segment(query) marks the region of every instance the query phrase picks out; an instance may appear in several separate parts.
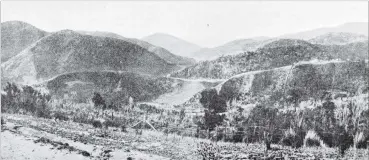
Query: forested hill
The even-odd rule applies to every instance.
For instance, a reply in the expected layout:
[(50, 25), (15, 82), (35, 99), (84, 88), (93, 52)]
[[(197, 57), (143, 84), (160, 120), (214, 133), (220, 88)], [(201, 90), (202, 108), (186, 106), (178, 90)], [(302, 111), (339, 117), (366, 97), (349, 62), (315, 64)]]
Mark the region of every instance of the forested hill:
[(368, 59), (368, 41), (351, 43), (344, 45), (326, 45), (312, 44), (306, 41), (290, 39), (282, 39), (270, 43), (259, 49), (254, 52), (249, 52), (241, 53), (236, 55), (220, 57), (211, 61), (204, 61), (172, 74), (173, 77), (190, 78), (205, 78), (224, 79), (242, 73), (252, 71), (262, 70), (291, 65), (300, 61), (307, 61), (315, 59), (322, 60), (328, 60), (337, 59), (353, 61), (358, 61)]
[(156, 76), (169, 74), (180, 67), (176, 65), (168, 63), (157, 55), (138, 45), (129, 42), (114, 38), (93, 36), (80, 34), (71, 30), (64, 30), (50, 34), (35, 43), (31, 45), (16, 56), (10, 59), (6, 62), (2, 64), (3, 77), (19, 82), (26, 81), (48, 79), (58, 75), (72, 72), (85, 71), (127, 71), (144, 74), (148, 74)]

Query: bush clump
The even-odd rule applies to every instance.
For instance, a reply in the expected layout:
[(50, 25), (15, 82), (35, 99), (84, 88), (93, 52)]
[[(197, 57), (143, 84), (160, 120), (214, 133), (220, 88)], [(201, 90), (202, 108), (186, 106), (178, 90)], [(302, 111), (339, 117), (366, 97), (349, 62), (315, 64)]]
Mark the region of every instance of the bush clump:
[(357, 133), (354, 138), (354, 143), (356, 148), (363, 149), (365, 149), (369, 146), (367, 146), (367, 142), (369, 141), (369, 135), (365, 136), (366, 135), (362, 132), (358, 133)]
[(93, 120), (92, 123), (93, 127), (98, 128), (102, 128), (102, 126), (103, 126), (101, 121), (99, 120)]
[(69, 119), (70, 118), (63, 113), (59, 112), (55, 112), (53, 116), (55, 120), (68, 121)]
[(110, 127), (118, 127), (116, 128), (120, 127), (120, 125), (118, 121), (115, 121), (111, 119), (107, 119), (103, 122), (103, 126), (107, 128)]
[(304, 139), (304, 146), (307, 147), (312, 147), (321, 146), (322, 142), (322, 141), (318, 135), (317, 135), (315, 131), (309, 130)]

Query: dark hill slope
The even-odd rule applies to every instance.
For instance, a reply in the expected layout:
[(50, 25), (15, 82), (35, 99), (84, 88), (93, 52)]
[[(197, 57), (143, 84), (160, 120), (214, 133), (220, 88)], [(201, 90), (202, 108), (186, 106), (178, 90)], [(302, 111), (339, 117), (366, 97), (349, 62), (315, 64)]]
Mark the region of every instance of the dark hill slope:
[(162, 33), (156, 33), (142, 38), (142, 40), (154, 45), (157, 46), (164, 48), (174, 54), (186, 57), (195, 58), (197, 57), (190, 57), (194, 54), (191, 54), (196, 51), (201, 49), (201, 47), (197, 45), (184, 40), (174, 36)]
[(177, 69), (178, 69), (178, 66), (168, 63), (155, 54), (135, 44), (118, 39), (106, 37), (102, 37), (83, 35), (73, 31), (67, 30), (63, 30), (45, 37), (29, 48), (25, 50), (2, 65), (2, 69), (5, 77), (12, 77), (20, 79), (23, 74), (29, 74), (28, 77), (32, 77), (35, 79), (48, 79), (61, 74), (82, 71), (105, 71), (109, 70), (120, 71), (128, 71), (132, 72), (159, 76), (168, 74)]
[(66, 98), (78, 102), (88, 102), (93, 96), (93, 92), (98, 92), (110, 102), (123, 102), (130, 97), (134, 98), (135, 101), (146, 101), (154, 99), (160, 95), (171, 91), (182, 84), (182, 81), (163, 77), (155, 78), (150, 76), (127, 72), (112, 72), (108, 71), (104, 72), (101, 71), (97, 72), (78, 72), (63, 74), (52, 79), (46, 82), (46, 87), (49, 92), (57, 98)]

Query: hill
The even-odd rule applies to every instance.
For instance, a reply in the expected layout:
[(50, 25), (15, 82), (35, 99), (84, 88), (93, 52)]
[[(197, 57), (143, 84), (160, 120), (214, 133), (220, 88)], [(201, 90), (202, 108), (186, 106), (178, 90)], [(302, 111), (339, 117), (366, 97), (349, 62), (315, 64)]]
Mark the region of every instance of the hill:
[(147, 42), (156, 46), (159, 46), (166, 49), (172, 53), (174, 53), (174, 54), (186, 57), (194, 58), (195, 57), (191, 57), (192, 53), (196, 51), (201, 49), (201, 47), (197, 45), (186, 41), (181, 39), (167, 34), (161, 33), (157, 33), (150, 35), (143, 38), (141, 39)]
[(332, 45), (328, 46), (312, 44), (306, 41), (290, 39), (282, 39), (280, 40), (274, 41), (253, 52), (248, 52), (227, 56), (221, 57), (211, 61), (204, 61), (174, 73), (170, 76), (185, 78), (209, 78), (220, 79), (229, 78), (232, 76), (242, 73), (251, 71), (262, 70), (291, 65), (300, 61), (306, 61), (314, 59), (327, 60), (333, 59), (356, 60), (368, 59), (368, 42), (360, 42), (343, 45)]
[(368, 36), (368, 22), (349, 22), (351, 23), (346, 23), (341, 25), (330, 27), (319, 28), (301, 32), (283, 35), (279, 37), (282, 38), (295, 39), (299, 39), (308, 40), (314, 38), (321, 35), (327, 34), (333, 32), (346, 32), (350, 33), (359, 34), (363, 35)]
[(19, 21), (9, 21), (5, 22), (1, 22), (1, 62), (5, 62), (16, 55), (29, 46), (48, 34), (48, 33), (33, 26), (27, 23)]
[(165, 93), (170, 92), (179, 87), (184, 83), (180, 80), (178, 80), (162, 77), (155, 78), (151, 76), (128, 72), (97, 71), (93, 72), (76, 72), (63, 74), (45, 82), (38, 86), (46, 88), (56, 99), (61, 98), (70, 100), (79, 103), (87, 103), (93, 96), (94, 92), (98, 92), (109, 102), (113, 102), (117, 104), (120, 102), (126, 102), (129, 97), (133, 97), (135, 101), (148, 101), (156, 98)]
[(320, 47), (327, 51), (326, 52), (330, 53), (332, 57), (338, 58), (344, 60), (357, 61), (364, 60), (368, 60), (369, 57), (368, 52), (369, 48), (368, 47), (368, 40), (364, 41), (351, 43), (349, 43), (345, 45), (332, 45), (322, 46)]
[(344, 32), (337, 32), (335, 33), (330, 33), (319, 36), (309, 40), (309, 42), (314, 44), (331, 45), (342, 45), (356, 42), (360, 42), (368, 40), (368, 37), (364, 35), (357, 34)]
[(169, 63), (172, 64), (187, 66), (195, 64), (196, 62), (194, 59), (180, 56), (178, 55), (176, 55), (161, 47), (156, 46), (149, 43), (148, 42), (133, 38), (127, 38), (117, 34), (109, 32), (103, 32), (97, 31), (93, 32), (85, 31), (77, 31), (80, 33), (95, 36), (109, 37), (123, 40), (129, 42), (133, 43), (142, 47), (148, 50), (149, 51), (154, 53)]
[(203, 91), (197, 94), (190, 100), (183, 104), (182, 107), (188, 107), (201, 108), (201, 104), (199, 101), (202, 95), (216, 91), (216, 92), (220, 98), (230, 104), (252, 105), (262, 103), (272, 105), (289, 103), (288, 99), (295, 98), (300, 102), (302, 101), (315, 100), (321, 100), (328, 96), (334, 99), (335, 97), (342, 96), (351, 97), (355, 95), (367, 94), (369, 87), (367, 82), (369, 77), (369, 66), (367, 62), (328, 61), (312, 61), (308, 62), (301, 62), (293, 65), (272, 69), (248, 72), (236, 75), (230, 78), (212, 89), (203, 90)]
[(51, 78), (61, 74), (82, 71), (128, 71), (138, 73), (154, 75), (155, 76), (166, 75), (179, 68), (178, 66), (168, 63), (155, 54), (135, 44), (118, 39), (107, 37), (101, 37), (85, 35), (69, 30), (63, 30), (49, 35), (43, 38), (28, 48), (22, 51), (21, 53), (2, 64), (2, 76), (8, 78), (18, 81), (23, 82), (31, 80), (43, 80)]

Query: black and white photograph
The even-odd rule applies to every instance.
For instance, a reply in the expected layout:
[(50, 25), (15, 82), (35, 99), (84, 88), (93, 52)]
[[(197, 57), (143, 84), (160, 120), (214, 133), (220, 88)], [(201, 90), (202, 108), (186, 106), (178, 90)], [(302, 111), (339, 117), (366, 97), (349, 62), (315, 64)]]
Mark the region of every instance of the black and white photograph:
[(368, 1), (171, 1), (152, 0), (148, 1), (1, 1), (1, 118), (0, 159), (5, 160), (369, 160), (369, 108)]

